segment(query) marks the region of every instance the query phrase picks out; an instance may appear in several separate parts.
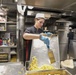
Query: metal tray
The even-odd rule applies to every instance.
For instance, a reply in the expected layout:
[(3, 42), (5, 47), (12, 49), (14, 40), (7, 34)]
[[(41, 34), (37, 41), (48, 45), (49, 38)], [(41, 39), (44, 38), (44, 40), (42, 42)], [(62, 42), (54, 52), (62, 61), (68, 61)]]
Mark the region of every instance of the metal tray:
[(73, 75), (71, 73), (64, 69), (56, 69), (54, 70), (48, 70), (36, 71), (30, 71), (26, 72), (26, 75)]

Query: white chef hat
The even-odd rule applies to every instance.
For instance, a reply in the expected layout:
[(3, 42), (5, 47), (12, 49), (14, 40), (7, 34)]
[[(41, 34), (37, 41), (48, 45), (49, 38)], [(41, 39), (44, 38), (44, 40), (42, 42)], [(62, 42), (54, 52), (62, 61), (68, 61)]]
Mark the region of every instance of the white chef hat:
[(45, 19), (45, 14), (41, 13), (37, 13), (35, 17), (36, 18), (41, 18)]

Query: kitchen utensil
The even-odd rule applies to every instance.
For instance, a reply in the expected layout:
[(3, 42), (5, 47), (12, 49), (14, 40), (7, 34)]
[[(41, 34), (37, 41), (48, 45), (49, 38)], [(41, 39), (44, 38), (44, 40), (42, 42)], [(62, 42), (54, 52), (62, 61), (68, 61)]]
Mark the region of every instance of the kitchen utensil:
[(51, 64), (55, 62), (55, 59), (53, 51), (50, 49), (50, 46), (48, 49), (48, 54), (50, 61)]

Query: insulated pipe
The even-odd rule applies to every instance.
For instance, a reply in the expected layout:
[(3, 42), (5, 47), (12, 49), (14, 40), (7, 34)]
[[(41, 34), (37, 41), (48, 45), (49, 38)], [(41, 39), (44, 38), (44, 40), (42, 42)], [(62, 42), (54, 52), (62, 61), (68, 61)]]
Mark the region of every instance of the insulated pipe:
[(16, 33), (17, 45), (17, 61), (19, 61), (20, 57), (19, 59), (19, 55), (20, 47), (19, 49), (20, 45), (19, 47), (20, 41), (19, 42), (20, 38), (19, 33), (20, 35), (19, 30), (19, 26), (20, 28), (19, 23), (19, 14), (17, 12), (17, 22), (16, 29)]
[(18, 14), (18, 18), (17, 29), (17, 35), (18, 43), (17, 41), (19, 54), (19, 59), (21, 60), (24, 66), (25, 66), (25, 56), (24, 43), (23, 35), (24, 29), (24, 13), (26, 9), (26, 6), (22, 5), (17, 5)]
[(19, 42), (20, 40), (20, 46), (19, 46), (21, 50), (21, 52), (20, 53), (22, 52), (23, 53), (19, 55), (21, 56), (20, 57), (22, 56), (22, 58), (24, 66), (25, 66), (25, 56), (24, 43), (23, 35), (24, 29), (24, 16), (20, 15), (19, 14), (19, 19), (20, 27), (19, 32), (20, 38)]

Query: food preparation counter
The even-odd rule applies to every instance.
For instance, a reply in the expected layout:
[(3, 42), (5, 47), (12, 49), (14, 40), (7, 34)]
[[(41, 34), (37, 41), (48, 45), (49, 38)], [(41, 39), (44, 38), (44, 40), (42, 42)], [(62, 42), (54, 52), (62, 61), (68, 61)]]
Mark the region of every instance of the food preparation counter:
[(12, 63), (8, 62), (10, 63), (0, 63), (0, 75), (24, 75), (25, 71), (24, 73), (24, 68), (22, 64), (20, 62), (18, 63)]
[(73, 60), (74, 66), (74, 68), (70, 68), (64, 67), (63, 68), (70, 72), (72, 75), (76, 75), (76, 60)]

